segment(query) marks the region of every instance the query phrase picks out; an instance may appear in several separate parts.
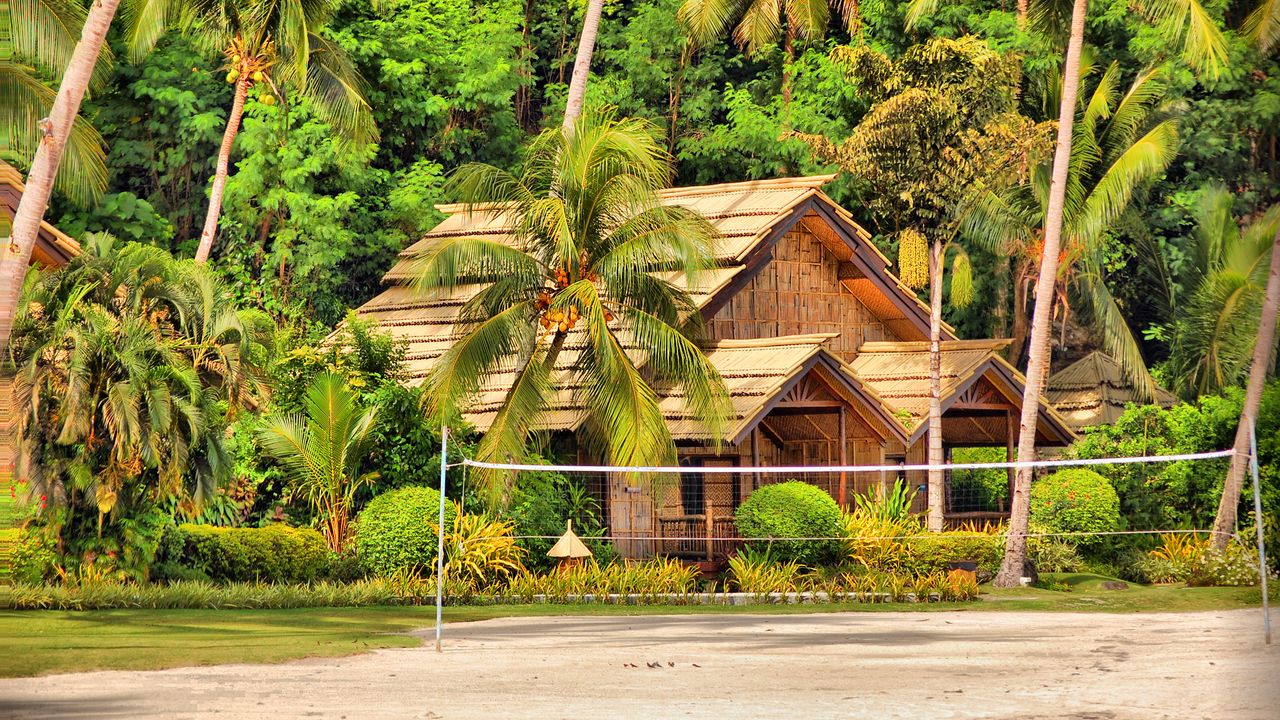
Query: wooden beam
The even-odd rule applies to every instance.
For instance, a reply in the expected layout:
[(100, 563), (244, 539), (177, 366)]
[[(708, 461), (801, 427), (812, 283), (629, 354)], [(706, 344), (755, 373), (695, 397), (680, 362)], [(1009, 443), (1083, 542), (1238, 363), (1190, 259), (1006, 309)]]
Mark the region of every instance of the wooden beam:
[[(760, 449), (759, 445), (760, 439), (760, 430), (758, 426), (752, 431), (751, 438), (752, 467), (760, 467)], [(752, 483), (752, 491), (760, 487), (761, 474), (758, 472), (753, 474)]]
[[(844, 466), (848, 466), (847, 449), (848, 437), (847, 439), (846, 410), (842, 406), (839, 411), (838, 419), (839, 431), (839, 465)], [(847, 506), (847, 471), (842, 469), (840, 473), (838, 502), (841, 507)]]

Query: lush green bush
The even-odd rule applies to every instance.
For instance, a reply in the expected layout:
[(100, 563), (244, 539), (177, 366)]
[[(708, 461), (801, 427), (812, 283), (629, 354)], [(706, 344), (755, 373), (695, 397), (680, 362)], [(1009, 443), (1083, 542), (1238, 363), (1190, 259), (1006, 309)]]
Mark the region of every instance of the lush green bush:
[[(1030, 521), (1033, 531), (1044, 533), (1114, 532), (1120, 525), (1120, 504), (1116, 491), (1106, 478), (1094, 471), (1083, 468), (1069, 468), (1054, 473), (1032, 484)], [(1070, 536), (1072, 542), (1085, 547), (1098, 544), (1101, 539), (1096, 536)]]
[(13, 582), (23, 584), (37, 584), (53, 579), (55, 573), (54, 569), (58, 559), (55, 551), (46, 545), (42, 534), (22, 529), (14, 541), (9, 560), (11, 564), (11, 577)]
[(322, 535), (315, 530), (276, 525), (259, 528), (230, 528), (185, 524), (170, 530), (162, 542), (161, 561), (170, 579), (209, 579), (215, 581), (289, 583), (309, 582), (325, 574), (330, 564), (330, 554)]
[[(375, 497), (357, 517), (354, 544), (363, 565), (374, 575), (388, 576), (399, 571), (411, 571), (427, 575), (432, 574), (436, 558), (438, 539), (437, 529), (440, 497), (437, 489), (410, 485)], [(446, 527), (452, 524), (456, 509), (451, 503), (446, 503)]]
[(836, 559), (840, 545), (839, 540), (772, 540), (768, 538), (809, 538), (838, 537), (841, 533), (841, 510), (831, 496), (816, 486), (797, 481), (788, 481), (782, 483), (764, 486), (754, 491), (738, 509), (735, 516), (738, 533), (745, 539), (758, 539), (747, 543), (749, 547), (760, 550), (768, 549), (772, 556), (782, 562), (792, 560), (809, 565), (819, 565)]
[(1077, 551), (1075, 544), (1071, 541), (1060, 538), (1029, 538), (1027, 546), (1028, 555), (1037, 572), (1081, 572), (1084, 568), (1084, 562)]
[(979, 579), (988, 580), (998, 571), (1004, 553), (1004, 537), (996, 532), (966, 531), (949, 531), (930, 535), (909, 541), (908, 546), (910, 557), (906, 565), (908, 570), (916, 574), (926, 574), (946, 571), (949, 563), (965, 561), (975, 562)]

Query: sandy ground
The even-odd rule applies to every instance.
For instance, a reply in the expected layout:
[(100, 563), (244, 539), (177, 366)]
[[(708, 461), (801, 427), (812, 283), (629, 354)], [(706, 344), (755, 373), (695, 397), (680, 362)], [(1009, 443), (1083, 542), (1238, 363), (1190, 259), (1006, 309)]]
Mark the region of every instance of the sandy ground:
[(1257, 610), (1194, 614), (868, 613), (779, 616), (690, 616), (513, 618), (446, 626), (445, 652), (437, 656), (429, 639), (422, 648), (389, 650), (343, 659), (297, 661), (275, 666), (232, 665), (149, 672), (102, 672), (0, 681), (0, 718), (462, 718), (707, 719), (784, 718), (1071, 718), (1082, 720), (1193, 718), (1277, 720), (1280, 716), (1280, 646), (1262, 646)]

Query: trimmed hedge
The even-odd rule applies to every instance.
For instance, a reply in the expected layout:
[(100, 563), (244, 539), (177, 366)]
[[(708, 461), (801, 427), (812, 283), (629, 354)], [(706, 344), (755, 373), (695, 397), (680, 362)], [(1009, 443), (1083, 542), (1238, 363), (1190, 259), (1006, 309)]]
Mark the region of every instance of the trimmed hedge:
[[(440, 495), (436, 489), (419, 486), (408, 486), (382, 494), (373, 499), (357, 517), (354, 544), (362, 565), (374, 575), (388, 576), (402, 570), (421, 571), (425, 575), (431, 574), (435, 562), (438, 539), (435, 527), (438, 521)], [(456, 509), (452, 503), (446, 503), (446, 527), (451, 527)]]
[(203, 576), (216, 581), (260, 581), (278, 583), (310, 583), (328, 570), (330, 553), (322, 535), (315, 530), (276, 525), (259, 528), (230, 528), (184, 524), (177, 527), (165, 541), (167, 558), (192, 576)]
[[(1034, 531), (1048, 533), (1106, 532), (1116, 530), (1120, 524), (1120, 504), (1118, 496), (1110, 481), (1098, 473), (1085, 468), (1071, 468), (1056, 472), (1032, 484), (1030, 522)], [(1069, 541), (1077, 545), (1086, 546), (1099, 543), (1100, 536), (1068, 536)]]
[(746, 545), (754, 550), (769, 552), (772, 559), (782, 562), (793, 560), (808, 565), (819, 565), (835, 561), (840, 549), (840, 540), (769, 540), (769, 538), (802, 537), (840, 537), (842, 533), (840, 508), (830, 495), (818, 487), (800, 481), (789, 481), (765, 486), (754, 491), (736, 512), (735, 519), (739, 534), (744, 540), (759, 539)]

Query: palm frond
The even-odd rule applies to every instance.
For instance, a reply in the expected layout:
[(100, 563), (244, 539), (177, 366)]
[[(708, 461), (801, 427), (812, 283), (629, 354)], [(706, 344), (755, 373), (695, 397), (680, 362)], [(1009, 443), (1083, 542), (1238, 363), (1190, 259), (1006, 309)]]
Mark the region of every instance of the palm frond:
[(1102, 231), (1116, 220), (1126, 208), (1135, 188), (1141, 184), (1152, 180), (1167, 168), (1176, 153), (1177, 145), (1177, 126), (1171, 121), (1164, 121), (1155, 126), (1121, 154), (1111, 166), (1106, 169), (1084, 201), (1078, 214), (1071, 219), (1071, 229), (1074, 236), (1087, 243), (1093, 242), (1102, 235)]
[(1264, 54), (1270, 54), (1280, 43), (1280, 0), (1260, 0), (1254, 10), (1248, 15), (1241, 28), (1243, 34), (1251, 42)]
[(378, 132), (366, 95), (365, 83), (340, 46), (320, 35), (306, 33), (307, 45), (297, 51), (309, 53), (304, 56), (306, 81), (304, 94), (314, 102), (319, 113), (339, 134), (343, 140), (359, 148), (378, 140)]
[(1216, 21), (1198, 0), (1142, 0), (1140, 5), (1166, 41), (1180, 46), (1183, 59), (1191, 67), (1211, 78), (1217, 78), (1228, 62), (1226, 41)]

